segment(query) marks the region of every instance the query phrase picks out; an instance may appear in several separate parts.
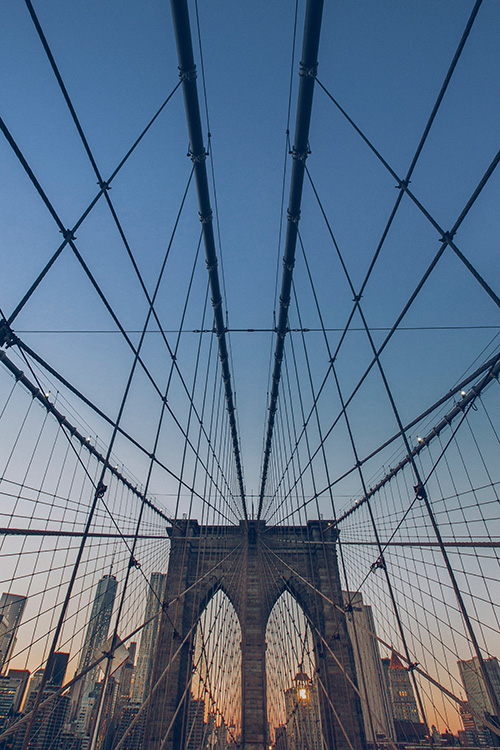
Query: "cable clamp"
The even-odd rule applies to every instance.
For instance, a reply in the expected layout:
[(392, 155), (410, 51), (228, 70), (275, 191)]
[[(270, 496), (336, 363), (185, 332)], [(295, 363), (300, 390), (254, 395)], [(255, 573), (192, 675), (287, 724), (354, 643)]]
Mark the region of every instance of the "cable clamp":
[(293, 147), (291, 151), (292, 158), (305, 163), (306, 160), (308, 156), (311, 152), (309, 149), (305, 152), (300, 153), (296, 151), (294, 147)]
[(287, 299), (285, 300), (280, 294), (279, 302), (280, 300), (280, 304), (283, 308), (288, 309), (290, 305), (291, 302), (290, 297)]
[(100, 181), (96, 184), (98, 184), (102, 191), (107, 191), (111, 189), (111, 187), (108, 182), (104, 181)]
[(205, 161), (208, 155), (208, 151), (203, 151), (202, 153), (194, 155), (191, 151), (188, 151), (188, 155), (191, 159), (193, 163), (194, 164), (206, 162)]
[(444, 232), (441, 237), (441, 242), (445, 243), (448, 245), (453, 241), (454, 233), (450, 232)]
[(287, 263), (284, 257), (283, 259), (283, 267), (290, 272), (292, 272), (294, 268), (295, 262)]
[(206, 214), (205, 215), (200, 212), (199, 213), (200, 223), (205, 224), (211, 222), (213, 218), (213, 214), (211, 210)]
[(353, 609), (352, 604), (350, 601), (345, 604), (344, 605), (344, 611), (348, 613), (353, 612)]
[(210, 262), (206, 261), (206, 267), (209, 272), (210, 272), (214, 270), (218, 267), (218, 262), (216, 258), (215, 261), (212, 263), (208, 263)]
[(427, 494), (424, 486), (421, 483), (414, 486), (414, 490), (416, 494), (416, 498), (419, 499), (423, 500), (427, 500)]
[(192, 68), (187, 70), (182, 70), (179, 66), (179, 77), (182, 82), (194, 81), (197, 77), (197, 73), (196, 66)]
[(287, 212), (287, 220), (298, 225), (300, 218), (300, 209), (296, 216), (291, 215), (290, 211), (288, 209)]
[(377, 569), (381, 569), (386, 570), (386, 564), (384, 559), (382, 555), (375, 561), (375, 562), (371, 564), (370, 569), (370, 571), (375, 572)]
[(5, 346), (7, 349), (15, 343), (15, 337), (11, 329), (6, 320), (0, 321), (0, 347)]
[(299, 76), (304, 77), (312, 78), (316, 78), (317, 76), (318, 63), (317, 62), (312, 66), (307, 66), (301, 61), (299, 65)]
[(67, 242), (68, 242), (76, 240), (76, 237), (71, 229), (67, 228), (69, 229), (61, 230), (60, 231)]
[(129, 566), (128, 564), (129, 569), (134, 568), (140, 569), (141, 568), (141, 564), (135, 557), (131, 556), (129, 562)]
[(412, 662), (414, 663), (410, 663), (407, 668), (407, 671), (411, 672), (414, 671), (417, 666), (419, 666), (419, 662)]
[(95, 496), (96, 498), (101, 499), (104, 495), (107, 489), (107, 487), (103, 482), (99, 482), (99, 483), (96, 489)]
[(403, 180), (399, 180), (397, 185), (395, 187), (398, 189), (406, 190), (411, 180), (407, 179)]
[(353, 301), (357, 303), (359, 303), (362, 298), (362, 293), (358, 294), (353, 297)]

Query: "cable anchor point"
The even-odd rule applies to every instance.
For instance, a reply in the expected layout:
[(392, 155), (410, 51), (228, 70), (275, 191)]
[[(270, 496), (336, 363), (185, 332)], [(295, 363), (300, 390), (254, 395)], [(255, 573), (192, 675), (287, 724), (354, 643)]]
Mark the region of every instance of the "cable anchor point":
[(397, 185), (394, 187), (397, 189), (404, 190), (406, 191), (411, 180), (407, 179), (402, 179), (404, 180), (399, 180)]
[(311, 66), (307, 66), (301, 61), (299, 65), (299, 76), (303, 77), (312, 78), (317, 78), (318, 63), (317, 62)]
[(106, 486), (103, 482), (99, 482), (95, 492), (95, 497), (99, 499), (101, 499), (104, 495), (107, 489), (107, 484)]
[(141, 563), (132, 555), (129, 560), (129, 564), (128, 565), (129, 569), (133, 568), (140, 569), (141, 567)]
[(179, 77), (181, 82), (186, 82), (193, 81), (197, 79), (197, 73), (196, 66), (192, 66), (194, 67), (186, 70), (182, 70), (179, 66)]
[(296, 215), (292, 215), (288, 209), (287, 211), (287, 220), (298, 225), (300, 218), (300, 210)]
[(440, 239), (442, 243), (444, 243), (448, 245), (452, 243), (455, 232), (444, 232), (441, 237)]
[(377, 569), (381, 569), (386, 570), (386, 564), (384, 559), (382, 555), (375, 561), (375, 562), (371, 564), (370, 569), (370, 571), (375, 572)]
[(420, 483), (414, 486), (414, 490), (416, 494), (416, 498), (422, 500), (427, 500), (427, 494), (425, 488), (423, 484)]
[(212, 211), (210, 211), (206, 214), (201, 214), (203, 213), (199, 212), (200, 223), (201, 221), (202, 225), (212, 222), (213, 216), (213, 215)]
[(193, 164), (204, 163), (209, 153), (205, 150), (199, 154), (194, 154), (189, 149), (188, 154), (188, 155), (191, 159), (193, 163)]
[(293, 159), (300, 161), (304, 163), (306, 162), (307, 158), (311, 153), (310, 149), (304, 152), (297, 152), (294, 147), (293, 147), (290, 153)]
[(71, 229), (67, 228), (69, 229), (61, 229), (60, 231), (67, 242), (70, 242), (76, 240), (76, 237)]
[(15, 337), (11, 329), (6, 320), (0, 321), (0, 348), (4, 346), (8, 348), (15, 344)]

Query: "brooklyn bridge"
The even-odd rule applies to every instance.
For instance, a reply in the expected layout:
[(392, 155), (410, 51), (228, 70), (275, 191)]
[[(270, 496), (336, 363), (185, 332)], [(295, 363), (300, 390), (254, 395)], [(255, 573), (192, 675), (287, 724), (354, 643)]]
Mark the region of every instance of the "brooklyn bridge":
[(499, 107), (498, 89), (500, 5), (493, 0), (421, 0), (418, 4), (383, 0), (230, 3), (225, 0), (66, 2), (16, 1), (2, 8), (2, 186), (0, 315), (0, 747), (9, 750), (406, 750), (453, 746), (480, 750), (500, 746), (500, 472)]

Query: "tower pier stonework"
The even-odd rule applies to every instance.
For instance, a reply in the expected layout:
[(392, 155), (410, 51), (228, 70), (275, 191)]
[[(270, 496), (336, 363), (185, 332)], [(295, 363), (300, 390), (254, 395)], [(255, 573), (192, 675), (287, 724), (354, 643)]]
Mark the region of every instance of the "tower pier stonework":
[(162, 613), (152, 673), (151, 690), (143, 750), (184, 750), (196, 623), (214, 594), (221, 589), (235, 608), (241, 627), (241, 745), (242, 750), (268, 750), (266, 671), (266, 627), (272, 608), (283, 592), (287, 591), (297, 600), (310, 624), (314, 646), (323, 736), (328, 750), (364, 750), (365, 744), (359, 699), (349, 680), (356, 684), (353, 654), (344, 615), (330, 603), (343, 607), (335, 544), (337, 533), (333, 524), (326, 521), (309, 521), (306, 526), (267, 527), (264, 521), (240, 522), (239, 526), (200, 526), (196, 520), (181, 520), (170, 530), (171, 548), (165, 595), (168, 605)]

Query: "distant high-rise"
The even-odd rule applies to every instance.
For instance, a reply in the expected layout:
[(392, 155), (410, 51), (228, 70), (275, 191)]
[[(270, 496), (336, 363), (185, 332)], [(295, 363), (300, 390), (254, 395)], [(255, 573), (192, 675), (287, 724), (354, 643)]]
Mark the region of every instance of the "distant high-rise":
[(347, 617), (347, 626), (353, 649), (358, 686), (361, 696), (362, 712), (367, 742), (373, 743), (380, 734), (395, 740), (395, 733), (392, 712), (391, 701), (383, 671), (377, 640), (369, 633), (375, 633), (375, 624), (371, 607), (364, 604), (361, 593), (352, 593), (343, 591), (344, 604), (351, 603), (352, 610)]
[(47, 680), (46, 684), (57, 687), (61, 687), (63, 683), (69, 659), (69, 653), (60, 652), (56, 652), (49, 658), (45, 668), (48, 674)]
[(202, 747), (204, 742), (206, 725), (204, 721), (205, 707), (205, 702), (203, 698), (195, 699), (191, 693), (189, 703), (186, 737), (186, 750), (198, 750)]
[[(96, 650), (106, 642), (112, 615), (118, 583), (114, 575), (105, 575), (99, 580), (80, 658), (78, 672), (84, 671), (94, 660)], [(78, 694), (74, 694), (76, 701), (76, 710), (78, 714), (78, 731), (85, 734), (87, 730), (96, 694), (95, 688), (99, 678), (99, 666), (95, 666), (83, 680)]]
[(381, 660), (386, 667), (386, 675), (392, 704), (393, 718), (398, 721), (407, 721), (418, 724), (420, 721), (418, 709), (408, 671), (403, 665), (396, 654), (392, 652), (391, 658)]
[[(468, 704), (473, 712), (483, 715), (488, 714), (493, 715), (496, 713), (486, 687), (482, 671), (477, 656), (469, 660), (460, 660), (457, 662), (460, 674), (467, 697)], [(497, 699), (500, 703), (500, 667), (497, 657), (491, 657), (483, 660), (486, 671)]]
[(13, 707), (14, 711), (17, 712), (21, 710), (22, 702), (24, 698), (28, 684), (30, 676), (30, 671), (26, 669), (9, 669), (7, 676), (9, 679), (13, 679), (20, 680), (20, 689)]
[[(142, 632), (135, 674), (135, 679), (132, 697), (135, 702), (143, 702), (149, 693), (154, 654), (159, 628), (160, 618), (159, 616), (146, 625)], [(150, 577), (144, 616), (145, 623), (159, 611), (165, 590), (166, 574), (153, 572)]]
[(29, 675), (29, 671), (25, 670), (10, 670), (8, 676), (0, 676), (0, 731), (4, 728), (9, 720), (19, 711), (26, 688)]
[(111, 575), (105, 575), (99, 580), (81, 654), (78, 669), (78, 673), (89, 666), (93, 660), (94, 653), (98, 647), (106, 642), (117, 589), (117, 581), (115, 576)]
[(0, 617), (5, 618), (6, 631), (0, 639), (0, 671), (4, 673), (12, 656), (17, 640), (17, 632), (23, 615), (27, 600), (26, 596), (19, 595), (11, 593), (3, 593), (0, 599)]
[[(458, 667), (467, 697), (468, 707), (476, 714), (490, 718), (495, 716), (496, 712), (486, 686), (477, 656), (469, 660), (458, 660)], [(497, 657), (492, 657), (483, 660), (486, 671), (497, 699), (500, 703), (500, 666)], [(481, 743), (490, 743), (491, 739), (489, 730), (475, 717), (471, 716), (478, 736)], [(470, 729), (470, 724), (467, 728), (462, 713), (462, 718), (464, 725), (464, 730)]]
[(298, 673), (294, 679), (294, 685), (285, 691), (286, 725), (286, 738), (288, 750), (301, 750), (306, 747), (310, 750), (322, 750), (323, 746), (320, 717), (319, 702), (316, 685), (300, 667)]
[(117, 671), (116, 678), (119, 683), (118, 692), (118, 696), (122, 702), (124, 702), (130, 699), (131, 693), (132, 678), (134, 674), (134, 666), (136, 650), (136, 642), (131, 642), (128, 647), (129, 655), (126, 660)]

